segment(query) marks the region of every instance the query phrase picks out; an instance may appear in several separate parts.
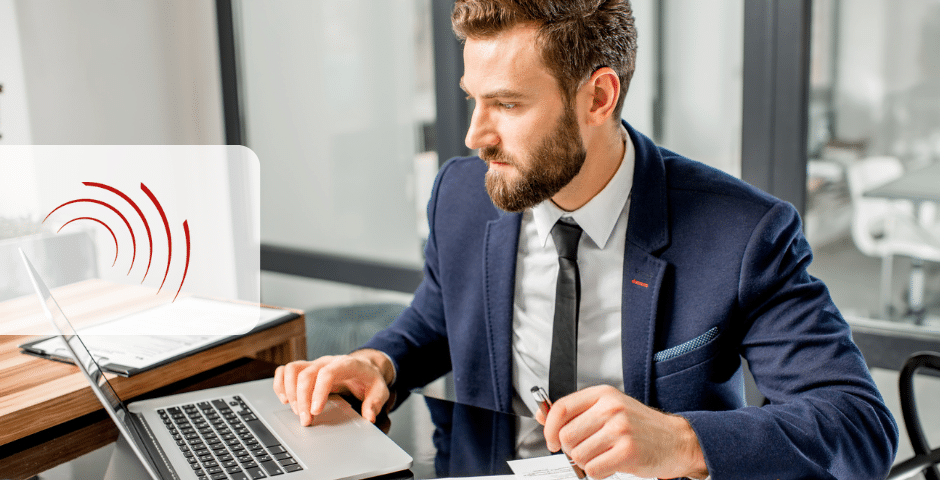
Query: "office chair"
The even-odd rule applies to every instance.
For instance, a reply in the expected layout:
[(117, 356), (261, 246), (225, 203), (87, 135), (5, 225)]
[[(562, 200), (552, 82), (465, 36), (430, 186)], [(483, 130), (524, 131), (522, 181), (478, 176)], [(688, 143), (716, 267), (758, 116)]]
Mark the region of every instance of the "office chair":
[(407, 306), (403, 304), (391, 303), (376, 303), (374, 304), (359, 304), (313, 309), (305, 312), (307, 335), (307, 359), (312, 360), (324, 355), (346, 354), (363, 344), (379, 331), (390, 325)]
[(926, 480), (940, 480), (940, 471), (937, 466), (940, 462), (940, 448), (931, 450), (923, 431), (919, 417), (913, 393), (913, 378), (916, 371), (922, 368), (928, 368), (940, 373), (940, 353), (928, 352), (918, 352), (907, 359), (900, 374), (899, 385), (902, 412), (905, 426), (915, 454), (912, 458), (897, 464), (891, 470), (886, 480), (896, 480), (910, 478), (922, 472)]
[(52, 288), (98, 277), (97, 256), (94, 238), (91, 232), (83, 230), (68, 232), (56, 233), (42, 233), (20, 237), (0, 239), (0, 271), (5, 272), (0, 278), (0, 301), (33, 294), (28, 278), (19, 258), (18, 249), (23, 248), (34, 262), (37, 268)]

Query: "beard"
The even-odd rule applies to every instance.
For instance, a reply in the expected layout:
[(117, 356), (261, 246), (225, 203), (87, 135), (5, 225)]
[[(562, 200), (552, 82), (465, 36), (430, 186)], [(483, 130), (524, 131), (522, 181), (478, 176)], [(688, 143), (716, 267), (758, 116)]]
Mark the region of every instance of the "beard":
[(492, 162), (505, 163), (514, 167), (516, 175), (491, 169), (485, 175), (486, 190), (494, 204), (499, 208), (508, 212), (519, 212), (532, 207), (553, 196), (571, 181), (580, 171), (587, 155), (579, 131), (573, 108), (568, 104), (555, 130), (546, 135), (536, 148), (521, 161), (496, 146), (481, 148), (479, 157), (488, 163)]

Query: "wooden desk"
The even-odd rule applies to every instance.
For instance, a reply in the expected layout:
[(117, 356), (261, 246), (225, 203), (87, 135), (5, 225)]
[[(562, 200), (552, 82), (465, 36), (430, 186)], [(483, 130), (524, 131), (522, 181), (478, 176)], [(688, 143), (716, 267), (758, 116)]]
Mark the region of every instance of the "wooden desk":
[[(25, 478), (104, 446), (116, 438), (116, 430), (77, 367), (20, 353), (17, 346), (32, 337), (26, 335), (0, 335), (0, 478)], [(277, 326), (253, 333), (149, 371), (127, 378), (108, 374), (108, 378), (122, 400), (130, 400), (158, 392), (163, 395), (176, 391), (207, 387), (222, 382), (244, 381), (259, 376), (257, 365), (243, 375), (229, 370), (244, 369), (246, 357), (276, 365), (304, 358), (306, 353), (305, 320), (301, 311), (299, 317)], [(135, 286), (118, 285), (98, 280), (90, 280), (52, 290), (64, 311), (77, 326), (87, 324), (125, 312), (139, 310), (144, 303), (160, 303), (151, 289)], [(39, 305), (34, 295), (0, 303), (0, 322), (28, 324), (38, 311)], [(45, 317), (39, 316), (36, 322), (46, 322)], [(56, 446), (53, 455), (48, 444)]]

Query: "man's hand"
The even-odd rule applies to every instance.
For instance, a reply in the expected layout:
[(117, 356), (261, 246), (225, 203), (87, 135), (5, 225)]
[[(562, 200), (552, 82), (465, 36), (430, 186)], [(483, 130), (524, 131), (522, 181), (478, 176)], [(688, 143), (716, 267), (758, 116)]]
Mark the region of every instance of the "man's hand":
[(560, 449), (566, 453), (593, 478), (605, 478), (619, 471), (643, 477), (672, 478), (681, 477), (704, 478), (709, 476), (696, 435), (686, 420), (678, 416), (666, 414), (648, 407), (610, 386), (596, 386), (579, 391), (560, 399), (553, 404), (547, 418), (539, 411), (535, 418), (545, 426), (544, 433), (549, 450), (556, 452)]
[(289, 403), (303, 426), (311, 425), (312, 417), (322, 413), (330, 393), (352, 394), (363, 402), (361, 411), (364, 418), (374, 423), (390, 396), (388, 385), (394, 377), (394, 369), (387, 357), (378, 351), (365, 349), (341, 356), (325, 356), (312, 361), (295, 361), (276, 368), (273, 386), (275, 392), (282, 403)]

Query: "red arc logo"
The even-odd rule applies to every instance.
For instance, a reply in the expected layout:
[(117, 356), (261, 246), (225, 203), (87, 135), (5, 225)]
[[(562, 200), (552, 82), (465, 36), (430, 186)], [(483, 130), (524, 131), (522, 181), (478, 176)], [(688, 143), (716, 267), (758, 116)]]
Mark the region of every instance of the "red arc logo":
[[(146, 231), (149, 249), (147, 265), (141, 284), (149, 274), (153, 258), (153, 238), (149, 222), (141, 209), (134, 200), (116, 188), (105, 184), (93, 182), (82, 182), (84, 186), (103, 189), (118, 196), (133, 208), (143, 223)], [(90, 203), (104, 206), (116, 214), (123, 221), (129, 232), (132, 244), (132, 259), (127, 275), (131, 272), (136, 261), (137, 251), (136, 235), (129, 221), (116, 207), (104, 201), (91, 198), (80, 198), (63, 203), (54, 209), (43, 219), (43, 223), (55, 212), (68, 205), (82, 203)], [(167, 264), (163, 279), (157, 292), (159, 294), (167, 280), (173, 255), (173, 243), (171, 229), (165, 212), (162, 206), (150, 189), (142, 182), (140, 188), (154, 206), (159, 214), (165, 229), (167, 240)], [(185, 237), (185, 244), (186, 250), (184, 271), (180, 284), (173, 301), (178, 297), (187, 276), (190, 260), (191, 244), (188, 220), (184, 220), (182, 224)], [(112, 266), (116, 264), (118, 256), (118, 241), (113, 229), (100, 219), (88, 216), (79, 216), (64, 223), (57, 232), (70, 223), (80, 220), (90, 220), (98, 223), (106, 228), (114, 240), (115, 246), (115, 257)]]

